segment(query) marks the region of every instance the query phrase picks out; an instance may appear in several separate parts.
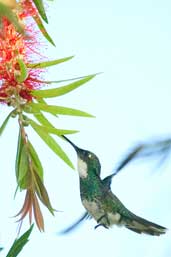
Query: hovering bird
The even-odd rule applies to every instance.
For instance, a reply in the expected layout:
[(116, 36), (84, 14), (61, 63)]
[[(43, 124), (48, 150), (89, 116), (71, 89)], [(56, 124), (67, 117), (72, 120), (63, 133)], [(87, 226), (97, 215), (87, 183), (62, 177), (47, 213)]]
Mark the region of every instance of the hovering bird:
[[(63, 138), (71, 144), (75, 150), (77, 154), (78, 162), (78, 170), (80, 182), (80, 194), (82, 203), (85, 208), (87, 212), (83, 214), (81, 218), (69, 228), (62, 232), (66, 233), (70, 231), (84, 219), (89, 216), (94, 218), (98, 224), (94, 227), (96, 228), (102, 226), (108, 229), (113, 225), (124, 226), (129, 229), (139, 234), (144, 233), (146, 234), (158, 236), (162, 234), (165, 234), (167, 229), (164, 227), (144, 219), (136, 215), (127, 209), (122, 203), (112, 192), (110, 187), (112, 178), (116, 173), (113, 174), (107, 177), (103, 180), (100, 177), (101, 166), (98, 157), (93, 153), (87, 150), (82, 149), (78, 147), (67, 138), (68, 137), (63, 136)], [(124, 164), (130, 160), (131, 156), (128, 156), (127, 160), (120, 165), (120, 169)]]

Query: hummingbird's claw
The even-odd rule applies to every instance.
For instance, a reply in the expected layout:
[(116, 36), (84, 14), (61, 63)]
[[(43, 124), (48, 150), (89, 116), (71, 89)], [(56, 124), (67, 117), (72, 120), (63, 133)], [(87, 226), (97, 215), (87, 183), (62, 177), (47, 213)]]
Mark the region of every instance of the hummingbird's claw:
[(99, 223), (99, 224), (94, 227), (95, 229), (99, 227), (100, 226), (102, 226), (107, 229), (110, 228), (105, 224), (101, 223), (98, 222), (102, 221), (102, 219), (105, 219), (108, 225), (110, 225), (110, 224), (107, 214), (106, 213), (100, 217), (97, 221), (97, 223)]
[(100, 226), (102, 226), (107, 229), (110, 227), (108, 227), (104, 224), (101, 223), (97, 225), (93, 228), (96, 229)]
[(107, 223), (108, 223), (109, 226), (110, 224), (107, 214), (106, 213), (100, 217), (97, 221), (98, 224), (103, 218), (105, 218)]

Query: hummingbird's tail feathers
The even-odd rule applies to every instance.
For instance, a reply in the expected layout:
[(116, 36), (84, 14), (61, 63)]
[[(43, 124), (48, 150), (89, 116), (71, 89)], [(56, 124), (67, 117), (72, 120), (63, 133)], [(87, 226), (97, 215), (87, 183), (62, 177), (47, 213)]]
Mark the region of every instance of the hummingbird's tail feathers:
[(80, 224), (81, 223), (86, 219), (90, 218), (90, 214), (89, 216), (88, 212), (85, 212), (79, 219), (70, 226), (63, 230), (58, 233), (62, 235), (69, 233), (78, 227)]
[(158, 236), (166, 233), (167, 229), (167, 228), (164, 227), (149, 221), (135, 215), (132, 221), (132, 222), (126, 224), (126, 228), (127, 228), (135, 232), (140, 234), (142, 233), (155, 236)]

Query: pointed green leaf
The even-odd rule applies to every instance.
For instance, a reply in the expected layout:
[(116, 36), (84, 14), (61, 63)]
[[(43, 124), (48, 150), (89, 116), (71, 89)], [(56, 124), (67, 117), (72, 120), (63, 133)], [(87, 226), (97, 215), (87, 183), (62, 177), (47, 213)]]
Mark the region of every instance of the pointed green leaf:
[[(48, 105), (44, 99), (42, 98), (36, 98), (35, 100), (39, 103)], [(58, 115), (57, 114), (53, 114), (54, 117), (58, 117)], [(35, 112), (35, 114), (36, 114), (36, 113)]]
[(84, 78), (77, 81), (69, 84), (69, 85), (59, 87), (59, 88), (44, 90), (33, 90), (32, 93), (33, 96), (41, 97), (46, 98), (55, 97), (63, 95), (68, 93), (72, 91), (86, 83), (90, 80), (94, 78), (97, 75), (91, 75), (84, 77)]
[(32, 225), (29, 230), (28, 230), (19, 238), (15, 240), (6, 257), (16, 257), (21, 251), (26, 244), (29, 240), (28, 239), (32, 231), (33, 227), (33, 225)]
[(4, 121), (0, 128), (0, 136), (1, 136), (4, 130), (5, 129), (10, 117), (11, 117), (14, 112), (14, 109), (13, 111), (9, 113), (9, 114)]
[(37, 8), (40, 15), (45, 22), (48, 23), (48, 20), (46, 15), (45, 10), (43, 3), (43, 1), (41, 0), (33, 0), (34, 3)]
[(18, 179), (18, 183), (20, 186), (20, 182), (24, 180), (22, 179), (25, 178), (27, 174), (29, 167), (29, 163), (28, 154), (26, 149), (26, 145), (23, 145), (22, 149), (21, 150), (21, 154), (19, 166), (19, 171), (17, 181)]
[(67, 134), (73, 134), (78, 132), (80, 131), (74, 130), (69, 130), (61, 129), (57, 129), (51, 125), (49, 126), (41, 126), (37, 124), (37, 123), (30, 119), (29, 118), (29, 122), (31, 126), (37, 126), (38, 130), (39, 128), (42, 129), (47, 133), (54, 134), (59, 136)]
[(24, 32), (23, 28), (21, 26), (18, 21), (17, 17), (11, 9), (12, 8), (10, 8), (4, 4), (2, 3), (0, 3), (0, 20), (1, 22), (2, 17), (6, 17), (16, 28), (18, 32), (23, 34)]
[(71, 81), (80, 80), (88, 77), (89, 76), (93, 76), (94, 75), (95, 76), (99, 74), (100, 74), (102, 73), (98, 73), (91, 75), (87, 75), (78, 77), (70, 78), (71, 79), (56, 80), (52, 81), (40, 80), (36, 80), (36, 82), (38, 82), (42, 84), (55, 84), (53, 83), (57, 84), (58, 83)]
[(20, 83), (21, 83), (27, 79), (28, 75), (27, 67), (26, 66), (22, 59), (18, 59), (17, 62), (19, 65), (20, 71), (20, 75), (18, 75), (16, 76), (16, 80)]
[(36, 193), (37, 193), (39, 198), (44, 205), (48, 208), (50, 212), (54, 215), (54, 210), (50, 202), (50, 200), (46, 189), (42, 181), (38, 175), (36, 174), (35, 173), (36, 178), (35, 176), (36, 184)]
[(26, 147), (26, 145), (24, 145), (23, 141), (20, 130), (19, 133), (18, 140), (17, 151), (15, 165), (16, 177), (17, 183), (20, 188), (20, 189), (24, 189), (28, 186), (29, 182), (29, 175), (28, 171), (29, 167), (28, 153)]
[(37, 173), (38, 175), (41, 179), (43, 182), (43, 168), (40, 160), (36, 151), (30, 141), (28, 141), (29, 149), (30, 157), (31, 157), (34, 168), (34, 169)]
[(38, 112), (40, 113), (35, 113), (34, 115), (37, 120), (38, 122), (39, 120), (39, 123), (46, 127), (50, 127), (54, 128), (54, 127), (49, 121), (43, 114), (44, 113)]
[(41, 98), (35, 100), (38, 101), (36, 102), (43, 104), (47, 104), (45, 100)]
[(18, 180), (19, 172), (19, 165), (21, 157), (21, 151), (23, 147), (23, 143), (21, 135), (21, 130), (19, 130), (18, 140), (17, 147), (17, 151), (15, 163), (15, 171), (17, 183), (17, 187), (14, 194), (14, 199), (16, 195), (19, 188)]
[(50, 105), (41, 104), (37, 103), (29, 103), (26, 107), (27, 109), (30, 108), (30, 112), (33, 113), (39, 113), (40, 111), (44, 111), (52, 114), (67, 115), (75, 116), (88, 117), (94, 117), (94, 116), (88, 113), (75, 109), (65, 107)]
[(27, 66), (29, 68), (34, 68), (32, 69), (37, 68), (44, 68), (56, 65), (67, 61), (73, 58), (75, 56), (71, 56), (69, 57), (63, 58), (49, 61), (38, 63), (28, 63)]
[(15, 164), (16, 178), (18, 182), (19, 170), (19, 166), (21, 157), (21, 153), (23, 146), (23, 141), (21, 135), (21, 130), (19, 130), (18, 141), (17, 147), (17, 151)]
[(37, 126), (37, 123), (35, 126), (35, 123), (31, 122), (30, 124), (32, 127), (41, 138), (49, 147), (52, 151), (56, 154), (67, 164), (72, 168), (74, 169), (73, 165), (69, 158), (68, 157), (62, 149), (54, 139), (46, 132), (45, 132), (43, 128), (40, 127), (42, 126)]
[(55, 43), (54, 42), (48, 33), (41, 20), (39, 16), (37, 15), (33, 16), (33, 17), (37, 25), (45, 38), (54, 46), (55, 46)]

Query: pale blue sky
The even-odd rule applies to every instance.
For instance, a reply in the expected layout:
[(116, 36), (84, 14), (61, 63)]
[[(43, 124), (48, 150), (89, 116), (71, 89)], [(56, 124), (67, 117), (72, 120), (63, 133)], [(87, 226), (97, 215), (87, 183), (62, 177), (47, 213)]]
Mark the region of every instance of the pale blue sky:
[[(53, 120), (57, 127), (80, 129), (80, 133), (69, 137), (80, 147), (91, 150), (99, 156), (102, 166), (102, 177), (111, 173), (118, 160), (129, 146), (140, 140), (162, 135), (170, 135), (171, 127), (169, 120), (171, 85), (170, 67), (171, 63), (171, 6), (170, 1), (125, 1), (114, 1), (107, 0), (103, 1), (91, 0), (84, 1), (74, 0), (69, 2), (64, 0), (53, 1), (48, 7), (49, 23), (48, 30), (56, 43), (56, 49), (51, 47), (43, 53), (49, 53), (54, 58), (76, 55), (74, 59), (67, 63), (53, 68), (49, 71), (49, 78), (55, 80), (100, 72), (104, 72), (85, 86), (63, 97), (49, 101), (49, 103), (82, 109), (95, 115), (97, 119), (88, 119), (69, 117), (62, 117), (58, 120)], [(45, 181), (53, 204), (55, 208), (63, 211), (54, 218), (44, 209), (46, 233), (40, 234), (35, 228), (30, 240), (20, 257), (39, 255), (43, 257), (52, 256), (78, 256), (85, 257), (95, 255), (99, 257), (105, 256), (126, 257), (169, 257), (171, 253), (170, 239), (171, 233), (160, 237), (154, 237), (139, 235), (123, 228), (112, 227), (109, 231), (101, 228), (94, 231), (95, 221), (89, 221), (71, 234), (61, 237), (56, 233), (76, 220), (84, 210), (81, 204), (79, 194), (78, 174), (70, 169), (51, 152), (37, 137), (32, 130), (27, 129), (35, 146), (39, 149), (40, 154), (45, 170)], [(170, 167), (164, 171), (155, 173), (156, 169), (155, 162), (151, 163), (131, 165), (113, 180), (112, 189), (130, 210), (147, 219), (170, 228), (171, 224), (170, 190), (171, 176)], [(6, 132), (1, 139), (1, 173), (3, 177), (0, 181), (1, 191), (0, 200), (2, 207), (0, 225), (1, 229), (0, 242), (7, 249), (15, 237), (16, 225), (11, 217), (18, 211), (22, 203), (20, 194), (14, 202), (12, 198), (15, 188), (14, 166), (17, 132), (15, 121), (11, 121)], [(76, 166), (76, 155), (72, 148), (62, 141), (61, 143)], [(2, 106), (0, 119), (2, 122), (8, 110)]]

